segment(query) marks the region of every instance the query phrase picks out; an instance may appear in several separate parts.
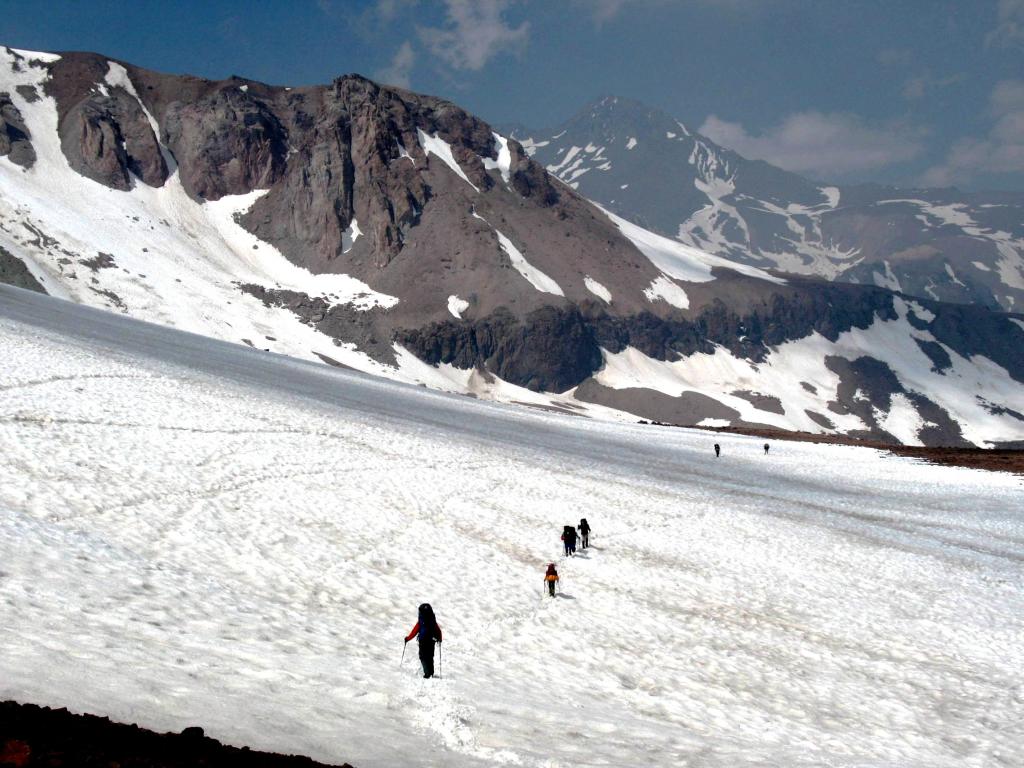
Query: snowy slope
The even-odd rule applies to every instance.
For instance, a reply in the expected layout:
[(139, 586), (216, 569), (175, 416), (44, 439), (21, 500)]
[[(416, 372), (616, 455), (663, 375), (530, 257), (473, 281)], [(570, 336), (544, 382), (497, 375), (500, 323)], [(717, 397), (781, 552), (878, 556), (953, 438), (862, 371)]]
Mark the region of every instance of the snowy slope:
[[(926, 465), (860, 448), (784, 443), (763, 457), (759, 440), (676, 429), (609, 424), (458, 398), (248, 349), (0, 286), (0, 590), (0, 697), (67, 706), (167, 730), (202, 723), (215, 738), (359, 766), (424, 765), (979, 766), (1018, 765), (1024, 733), (1024, 529), (1019, 477)], [(409, 657), (399, 668), (400, 642), (422, 600), (433, 602), (445, 632), (443, 679), (424, 682)], [(592, 550), (561, 566), (564, 593), (556, 600), (541, 597), (542, 565), (557, 558), (559, 527), (586, 515), (594, 529)], [(724, 446), (720, 461), (709, 450), (714, 439)]]

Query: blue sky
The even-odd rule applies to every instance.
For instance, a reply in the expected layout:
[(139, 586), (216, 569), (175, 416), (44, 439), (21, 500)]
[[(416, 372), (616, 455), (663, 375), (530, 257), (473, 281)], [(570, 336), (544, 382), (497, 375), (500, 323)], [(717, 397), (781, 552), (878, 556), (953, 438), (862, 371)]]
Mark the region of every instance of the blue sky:
[(234, 74), (278, 84), (323, 83), (342, 73), (356, 72), (448, 98), (493, 123), (518, 122), (534, 127), (554, 126), (595, 98), (608, 94), (629, 96), (662, 109), (737, 151), (819, 179), (1024, 190), (1024, 0), (361, 0), (119, 2), (0, 2), (0, 42), (17, 47), (47, 50), (92, 50), (157, 70), (219, 78)]

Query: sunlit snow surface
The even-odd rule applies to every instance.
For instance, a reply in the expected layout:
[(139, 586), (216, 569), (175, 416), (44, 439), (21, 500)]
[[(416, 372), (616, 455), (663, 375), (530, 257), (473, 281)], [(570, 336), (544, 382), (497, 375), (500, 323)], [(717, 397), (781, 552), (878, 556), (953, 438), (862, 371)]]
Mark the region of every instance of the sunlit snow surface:
[[(616, 425), (449, 396), (189, 335), (0, 286), (0, 649), (0, 697), (70, 707), (169, 731), (198, 723), (217, 739), (359, 766), (943, 766), (1020, 765), (1024, 728), (1024, 533), (1021, 480), (1009, 475), (925, 465), (866, 449), (777, 442), (765, 458), (758, 439), (638, 425)], [(411, 649), (400, 668), (401, 641), (423, 600), (433, 602), (445, 632), (442, 680), (422, 681)], [(568, 562), (558, 556), (560, 527), (583, 517), (593, 525), (592, 549)], [(543, 565), (557, 558), (563, 578), (561, 598), (541, 596)]]

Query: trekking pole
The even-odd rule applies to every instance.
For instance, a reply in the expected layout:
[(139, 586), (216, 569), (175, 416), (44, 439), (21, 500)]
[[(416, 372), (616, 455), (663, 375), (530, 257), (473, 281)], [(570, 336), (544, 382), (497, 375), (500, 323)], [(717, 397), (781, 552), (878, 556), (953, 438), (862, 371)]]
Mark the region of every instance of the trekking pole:
[(443, 678), (443, 643), (438, 643), (438, 677)]
[(406, 649), (407, 647), (407, 643), (404, 643), (403, 645), (402, 658), (401, 656), (400, 667), (401, 667), (404, 662), (404, 658)]

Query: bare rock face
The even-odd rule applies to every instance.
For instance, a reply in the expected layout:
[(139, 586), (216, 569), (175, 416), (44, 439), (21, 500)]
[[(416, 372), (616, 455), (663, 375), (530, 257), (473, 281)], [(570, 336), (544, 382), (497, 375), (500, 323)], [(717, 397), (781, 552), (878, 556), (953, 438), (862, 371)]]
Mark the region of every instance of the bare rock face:
[(824, 284), (802, 285), (775, 286), (771, 293), (742, 310), (725, 303), (732, 288), (722, 288), (722, 297), (715, 297), (689, 316), (661, 317), (650, 311), (618, 316), (593, 302), (566, 308), (545, 307), (517, 320), (504, 310), (472, 322), (449, 320), (417, 328), (397, 329), (396, 340), (420, 358), (433, 364), (447, 363), (459, 368), (484, 367), (506, 380), (531, 389), (562, 392), (582, 383), (603, 365), (601, 348), (617, 354), (630, 346), (656, 360), (674, 360), (698, 353), (713, 353), (717, 346), (728, 350), (732, 355), (754, 361), (764, 360), (770, 348), (794, 338), (802, 338), (816, 332), (833, 341), (852, 328), (867, 328), (878, 318), (895, 319), (891, 293), (872, 287)]
[(448, 363), (461, 368), (481, 367), (509, 381), (536, 391), (566, 391), (590, 376), (602, 364), (602, 355), (592, 327), (576, 308), (542, 307), (520, 321), (505, 310), (475, 322), (447, 322), (397, 333), (398, 341), (420, 358), (433, 364)]
[(360, 78), (338, 79), (329, 91), (310, 89), (288, 96), (292, 153), (286, 175), (251, 210), (242, 223), (261, 238), (273, 243), (305, 266), (328, 265), (352, 247), (345, 234), (354, 219), (373, 247), (378, 266), (385, 266), (401, 248), (405, 230), (414, 225), (430, 194), (409, 160), (401, 160), (400, 148), (416, 151), (418, 140), (412, 117), (401, 99)]
[(16, 257), (4, 248), (0, 246), (0, 282), (40, 293), (48, 293), (32, 274), (21, 259)]
[(98, 92), (92, 93), (69, 109), (60, 122), (60, 135), (62, 148), (72, 168), (87, 177), (112, 188), (126, 190), (131, 188), (133, 175), (151, 186), (160, 186), (166, 181), (168, 171), (152, 129), (137, 100), (121, 88), (110, 88), (106, 96)]
[(244, 194), (252, 190), (270, 187), (284, 174), (288, 149), (288, 135), (278, 118), (266, 105), (237, 88), (222, 88), (196, 101), (174, 102), (166, 108), (163, 129), (170, 138), (169, 144), (181, 170), (181, 178), (186, 190), (197, 198), (216, 200), (226, 195)]
[(25, 125), (21, 113), (12, 102), (9, 93), (3, 92), (0, 96), (0, 156), (8, 156), (11, 161), (26, 168), (31, 166), (35, 161), (36, 157), (29, 132)]
[(551, 207), (559, 201), (559, 194), (551, 181), (551, 177), (540, 164), (531, 161), (519, 142), (511, 139), (507, 142), (512, 156), (511, 175), (511, 183), (513, 187), (521, 196), (535, 200), (544, 207)]
[(285, 176), (252, 209), (242, 223), (262, 239), (268, 240), (305, 266), (329, 265), (352, 247), (344, 234), (355, 219), (371, 248), (375, 267), (384, 269), (402, 250), (408, 230), (416, 224), (432, 193), (417, 169), (427, 160), (420, 147), (419, 131), (432, 136), (439, 133), (451, 144), (453, 155), (472, 183), (484, 191), (494, 185), (481, 160), (481, 156), (494, 157), (494, 139), (489, 127), (451, 104), (387, 88), (355, 75), (339, 78), (327, 89), (306, 89), (288, 94), (286, 116), (292, 153)]
[(61, 125), (61, 141), (64, 152), (73, 168), (83, 175), (107, 186), (121, 190), (129, 190), (131, 183), (127, 168), (127, 154), (123, 147), (124, 141), (118, 124), (112, 114), (101, 106), (90, 101), (75, 105)]

